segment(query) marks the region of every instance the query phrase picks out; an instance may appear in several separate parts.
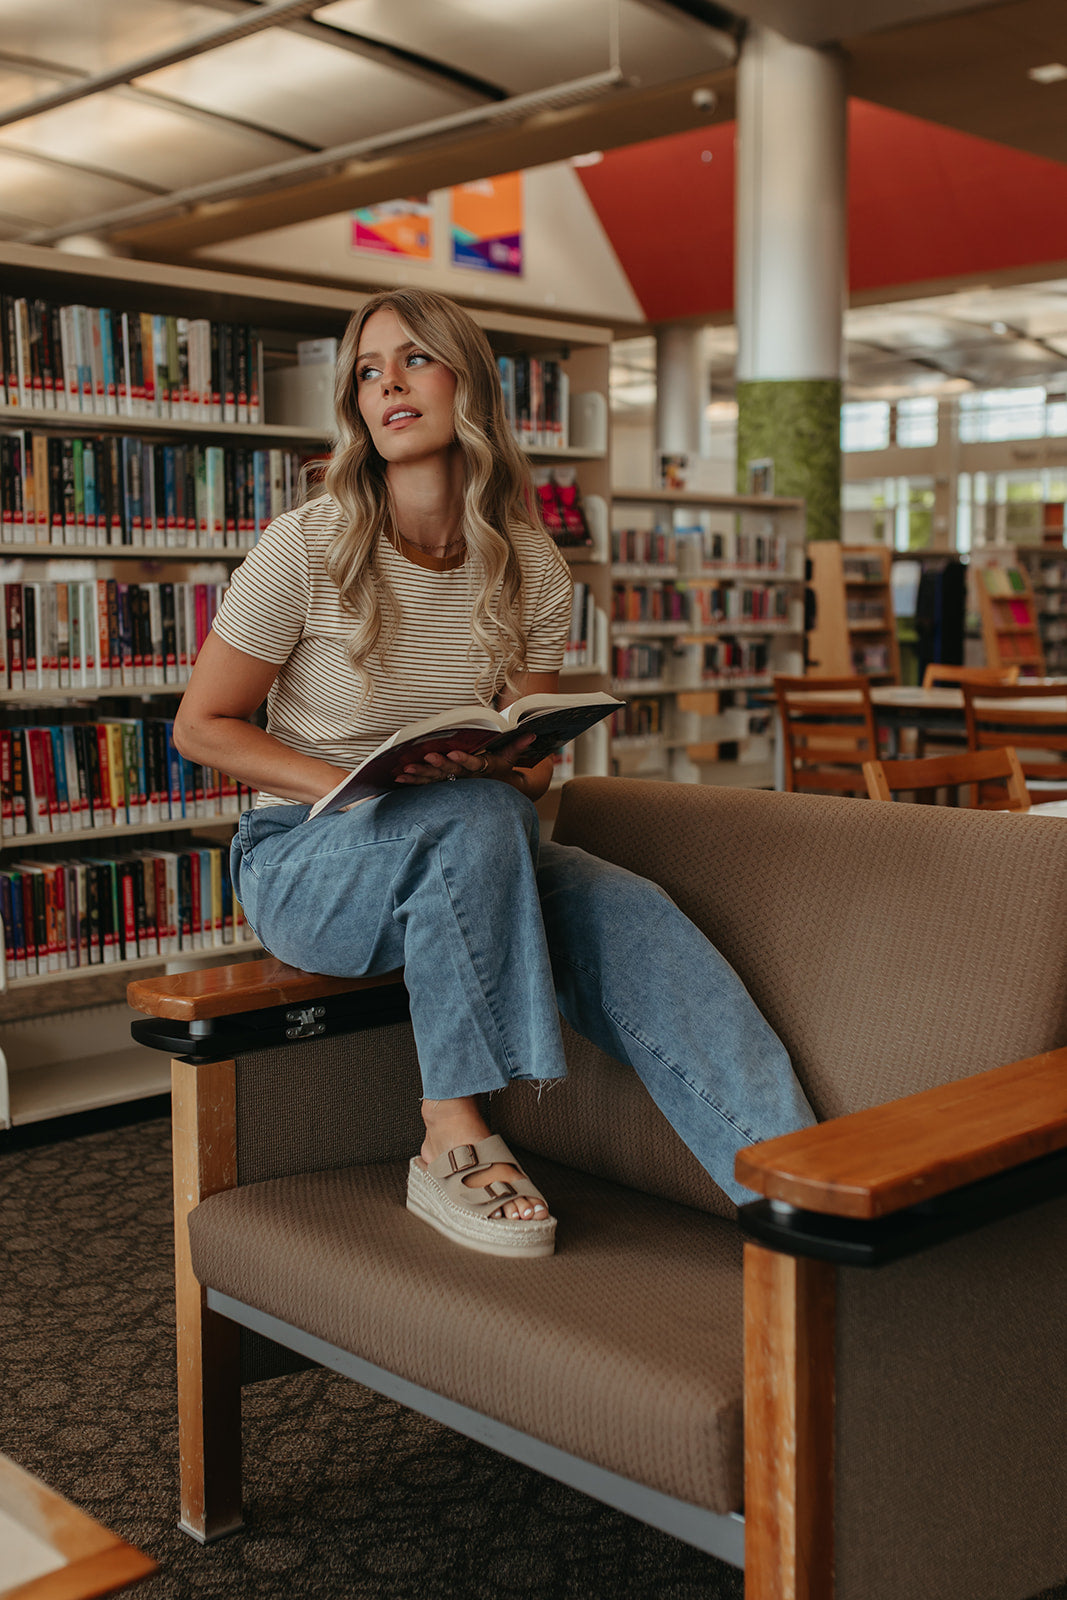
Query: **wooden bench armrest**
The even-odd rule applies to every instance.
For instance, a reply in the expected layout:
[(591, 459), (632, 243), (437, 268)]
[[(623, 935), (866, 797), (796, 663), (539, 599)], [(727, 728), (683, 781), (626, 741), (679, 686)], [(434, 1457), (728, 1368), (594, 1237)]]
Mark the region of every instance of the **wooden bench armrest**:
[(1061, 1048), (740, 1150), (734, 1163), (737, 1181), (773, 1200), (823, 1214), (858, 1219), (880, 1218), (1067, 1147), (1067, 1048)]
[(358, 978), (332, 977), (302, 971), (273, 958), (243, 963), (235, 963), (132, 981), (126, 990), (129, 1006), (152, 1016), (188, 1022), (206, 1020), (282, 1005), (294, 1005), (317, 999), (403, 981), (400, 969), (374, 977)]

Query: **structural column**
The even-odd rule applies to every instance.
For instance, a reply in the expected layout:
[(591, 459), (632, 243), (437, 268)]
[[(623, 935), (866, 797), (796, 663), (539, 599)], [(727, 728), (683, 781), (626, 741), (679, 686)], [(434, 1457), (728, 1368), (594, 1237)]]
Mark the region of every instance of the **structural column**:
[(707, 401), (707, 388), (700, 327), (678, 323), (660, 325), (656, 330), (656, 450), (677, 454), (698, 455), (701, 451), (703, 411)]
[(806, 499), (808, 538), (840, 538), (840, 421), (843, 313), (846, 297), (846, 94), (844, 61), (839, 52), (794, 44), (769, 29), (751, 26), (739, 62), (736, 272), (738, 439), (738, 489), (748, 490), (751, 461), (773, 462), (773, 492)]

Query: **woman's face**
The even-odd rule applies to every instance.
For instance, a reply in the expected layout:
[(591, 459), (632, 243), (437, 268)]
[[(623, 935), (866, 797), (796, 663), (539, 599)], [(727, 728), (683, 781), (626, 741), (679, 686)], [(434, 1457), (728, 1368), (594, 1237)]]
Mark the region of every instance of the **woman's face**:
[(358, 406), (378, 453), (389, 463), (404, 463), (422, 460), (447, 451), (454, 442), (453, 408), (456, 385), (455, 375), (409, 338), (393, 309), (383, 307), (370, 316), (362, 329), (354, 378)]

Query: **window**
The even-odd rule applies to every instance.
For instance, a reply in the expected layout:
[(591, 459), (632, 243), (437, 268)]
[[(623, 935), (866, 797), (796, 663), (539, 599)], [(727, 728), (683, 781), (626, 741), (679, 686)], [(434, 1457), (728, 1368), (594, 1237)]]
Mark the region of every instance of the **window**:
[(896, 443), (903, 448), (916, 448), (936, 445), (938, 438), (938, 402), (936, 396), (917, 396), (898, 400), (896, 407), (897, 416)]
[(841, 406), (841, 448), (843, 452), (867, 451), (885, 449), (890, 443), (890, 407), (888, 402), (882, 401), (848, 402)]
[(981, 442), (1044, 437), (1046, 429), (1046, 393), (1043, 387), (992, 390), (961, 395), (959, 401), (959, 435), (962, 442)]

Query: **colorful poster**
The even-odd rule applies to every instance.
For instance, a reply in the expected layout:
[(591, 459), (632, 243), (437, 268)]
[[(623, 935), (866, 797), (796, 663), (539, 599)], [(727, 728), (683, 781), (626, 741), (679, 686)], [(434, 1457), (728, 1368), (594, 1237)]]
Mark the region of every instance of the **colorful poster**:
[(371, 205), (352, 212), (352, 248), (424, 260), (431, 260), (433, 241), (432, 207), (429, 196), (424, 195)]
[(518, 275), (522, 273), (523, 194), (521, 171), (453, 187), (451, 191), (452, 223), (452, 264), (480, 270)]

